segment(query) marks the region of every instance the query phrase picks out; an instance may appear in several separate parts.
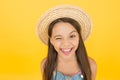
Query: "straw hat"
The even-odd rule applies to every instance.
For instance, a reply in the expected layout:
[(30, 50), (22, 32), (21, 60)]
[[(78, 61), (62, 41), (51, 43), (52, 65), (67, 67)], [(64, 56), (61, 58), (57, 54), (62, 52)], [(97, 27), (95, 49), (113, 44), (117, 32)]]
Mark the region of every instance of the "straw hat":
[(55, 20), (59, 18), (66, 17), (67, 17), (71, 18), (75, 20), (80, 24), (81, 28), (81, 34), (84, 42), (86, 39), (87, 39), (91, 32), (91, 30), (92, 22), (90, 18), (86, 12), (85, 12), (80, 8), (75, 6), (67, 5), (60, 5), (62, 6), (57, 6), (53, 8), (52, 8), (47, 11), (41, 16), (39, 21), (37, 25), (37, 34), (39, 38), (43, 43), (48, 44), (48, 37), (49, 39), (48, 32), (48, 28), (50, 23)]

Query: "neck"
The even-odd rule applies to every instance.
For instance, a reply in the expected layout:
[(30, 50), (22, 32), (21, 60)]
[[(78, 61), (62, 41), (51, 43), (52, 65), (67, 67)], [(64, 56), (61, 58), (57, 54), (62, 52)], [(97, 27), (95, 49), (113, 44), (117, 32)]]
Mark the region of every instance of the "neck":
[(66, 68), (68, 70), (70, 68), (76, 69), (75, 70), (77, 73), (79, 69), (80, 69), (78, 64), (77, 61), (76, 55), (73, 55), (68, 57), (64, 56), (66, 57), (60, 56), (58, 55), (57, 61), (57, 65), (56, 70), (61, 71), (65, 72), (64, 71)]

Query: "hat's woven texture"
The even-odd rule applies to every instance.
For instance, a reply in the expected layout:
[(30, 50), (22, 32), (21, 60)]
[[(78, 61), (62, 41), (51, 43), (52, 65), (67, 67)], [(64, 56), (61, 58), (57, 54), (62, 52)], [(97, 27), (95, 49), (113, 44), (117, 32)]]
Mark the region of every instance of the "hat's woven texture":
[(61, 5), (63, 6), (58, 6), (51, 9), (47, 11), (41, 16), (37, 26), (37, 34), (40, 39), (40, 41), (41, 39), (43, 43), (48, 44), (48, 37), (49, 39), (48, 32), (48, 28), (50, 23), (55, 20), (59, 18), (66, 17), (72, 18), (73, 19), (77, 21), (80, 25), (82, 30), (81, 33), (83, 40), (84, 41), (87, 39), (91, 32), (91, 28), (92, 24), (90, 17), (89, 18), (88, 14), (85, 13), (81, 8), (69, 5)]

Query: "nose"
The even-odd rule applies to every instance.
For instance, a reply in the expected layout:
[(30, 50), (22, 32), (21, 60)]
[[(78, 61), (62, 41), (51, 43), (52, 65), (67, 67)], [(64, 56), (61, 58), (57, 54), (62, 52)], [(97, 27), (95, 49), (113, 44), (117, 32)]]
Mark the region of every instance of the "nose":
[(64, 39), (62, 43), (63, 46), (66, 47), (70, 47), (70, 41), (68, 39)]

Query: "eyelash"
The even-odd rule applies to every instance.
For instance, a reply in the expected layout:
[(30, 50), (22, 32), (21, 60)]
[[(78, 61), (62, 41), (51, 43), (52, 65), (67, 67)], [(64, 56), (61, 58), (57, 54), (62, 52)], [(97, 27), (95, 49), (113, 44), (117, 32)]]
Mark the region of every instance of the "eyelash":
[(75, 35), (71, 35), (70, 38), (75, 38), (76, 36)]
[(62, 38), (56, 38), (56, 40), (60, 39)]

